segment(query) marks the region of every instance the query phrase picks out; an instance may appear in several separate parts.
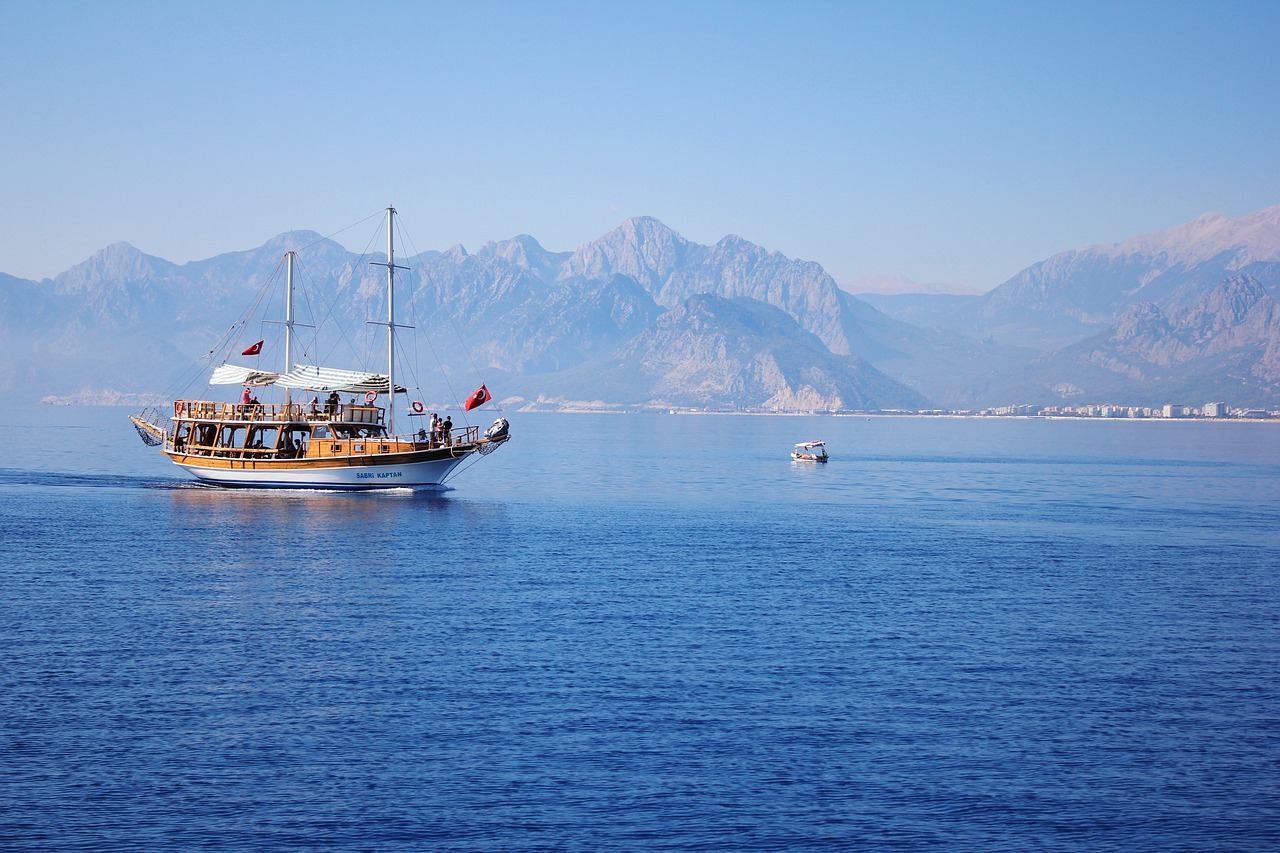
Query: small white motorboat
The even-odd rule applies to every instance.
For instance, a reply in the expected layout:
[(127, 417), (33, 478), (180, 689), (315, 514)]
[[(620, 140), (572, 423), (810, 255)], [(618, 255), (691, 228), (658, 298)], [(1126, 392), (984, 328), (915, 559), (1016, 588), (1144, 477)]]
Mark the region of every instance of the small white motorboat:
[(795, 444), (791, 456), (794, 461), (800, 461), (824, 463), (828, 461), (829, 457), (825, 448), (825, 441), (810, 441)]

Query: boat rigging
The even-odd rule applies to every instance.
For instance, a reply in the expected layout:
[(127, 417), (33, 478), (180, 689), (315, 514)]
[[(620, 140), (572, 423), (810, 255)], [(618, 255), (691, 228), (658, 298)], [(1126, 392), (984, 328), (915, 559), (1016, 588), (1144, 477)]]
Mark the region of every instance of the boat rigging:
[[(211, 372), (210, 385), (243, 385), (240, 403), (195, 399), (175, 399), (171, 415), (145, 413), (129, 417), (145, 443), (158, 447), (171, 461), (202, 482), (218, 486), (360, 490), (442, 486), (465, 458), (491, 453), (510, 438), (508, 421), (500, 417), (482, 435), (478, 426), (452, 426), (451, 417), (403, 435), (396, 430), (396, 394), (408, 392), (395, 382), (396, 331), (414, 328), (395, 322), (395, 271), (409, 268), (396, 263), (394, 237), (395, 207), (387, 207), (387, 260), (370, 262), (386, 268), (387, 321), (370, 323), (388, 328), (386, 373), (379, 373), (293, 363), (295, 315), (293, 289), (295, 251), (286, 252), (285, 344), (282, 371), (278, 373), (224, 363)], [(250, 388), (282, 388), (283, 403), (259, 403)], [(484, 384), (467, 402), (464, 412), (492, 399)], [(314, 395), (309, 403), (294, 402), (292, 391), (302, 389)], [(259, 355), (263, 340), (244, 350), (242, 356)], [(423, 405), (415, 401), (412, 415), (423, 415)], [(340, 394), (359, 395), (344, 403)], [(319, 395), (328, 394), (322, 406)], [(386, 407), (378, 404), (385, 394)]]

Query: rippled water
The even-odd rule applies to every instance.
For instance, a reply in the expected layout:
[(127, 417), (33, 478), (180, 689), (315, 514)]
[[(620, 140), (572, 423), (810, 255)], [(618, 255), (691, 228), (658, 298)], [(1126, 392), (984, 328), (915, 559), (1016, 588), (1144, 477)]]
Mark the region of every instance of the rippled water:
[[(458, 477), (446, 494), (227, 492), (192, 486), (135, 437), (119, 409), (12, 409), (0, 431), (9, 454), (0, 473), (0, 848), (56, 850), (1242, 850), (1280, 849), (1280, 598), (1280, 425), (510, 414), (515, 440)], [(791, 443), (825, 437), (835, 458), (826, 467), (790, 463)]]

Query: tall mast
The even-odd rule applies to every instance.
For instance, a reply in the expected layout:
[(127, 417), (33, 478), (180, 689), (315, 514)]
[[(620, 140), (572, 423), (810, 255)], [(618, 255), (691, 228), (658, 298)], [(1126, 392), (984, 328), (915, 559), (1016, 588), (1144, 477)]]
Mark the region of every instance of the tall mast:
[[(294, 303), (294, 263), (296, 255), (296, 251), (286, 251), (285, 256), (287, 273), (286, 280), (285, 307), (285, 318), (283, 322), (276, 320), (266, 320), (265, 322), (285, 326), (284, 356), (283, 375), (291, 373), (294, 366), (293, 351), (294, 330), (296, 326), (315, 328), (306, 324), (296, 322)], [(285, 406), (291, 405), (292, 400), (291, 389), (286, 386), (284, 398)]]
[[(293, 294), (293, 274), (295, 251), (286, 252), (287, 267), (286, 307), (285, 330), (285, 342), (284, 373), (289, 374), (293, 369), (292, 356), (294, 315)], [(291, 403), (291, 388), (285, 387), (285, 404), (287, 408)]]
[(387, 367), (388, 389), (387, 430), (388, 434), (394, 434), (394, 403), (395, 395), (394, 368), (394, 336), (396, 327), (394, 309), (394, 273), (396, 269), (408, 269), (408, 267), (396, 265), (394, 259), (394, 224), (395, 208), (390, 206), (387, 209), (388, 242), (387, 263), (371, 262), (371, 265), (387, 266), (387, 300), (388, 318), (386, 322), (388, 329), (388, 363)]
[(388, 382), (387, 434), (394, 434), (394, 413), (395, 393), (394, 370), (394, 343), (395, 327), (394, 304), (394, 273), (395, 269), (394, 254), (394, 207), (389, 206), (387, 210), (388, 214), (388, 231), (387, 235), (388, 245), (387, 280), (388, 338), (388, 366), (387, 370)]

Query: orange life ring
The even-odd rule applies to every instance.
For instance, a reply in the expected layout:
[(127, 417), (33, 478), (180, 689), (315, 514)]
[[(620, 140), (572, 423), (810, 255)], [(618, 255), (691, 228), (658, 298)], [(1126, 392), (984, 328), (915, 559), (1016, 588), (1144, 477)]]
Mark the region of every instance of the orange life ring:
[(377, 400), (378, 394), (376, 391), (371, 390), (366, 393), (364, 398), (366, 403), (373, 403)]
[(423, 404), (419, 401), (414, 401), (412, 404), (412, 410), (416, 413), (421, 414), (424, 410)]
[(181, 415), (183, 405), (182, 401), (175, 401), (174, 405), (175, 413), (175, 418)]

